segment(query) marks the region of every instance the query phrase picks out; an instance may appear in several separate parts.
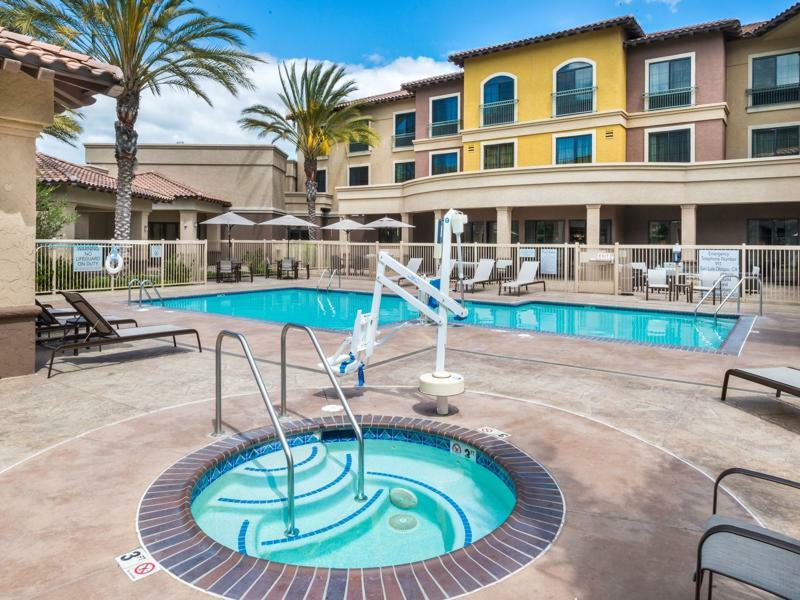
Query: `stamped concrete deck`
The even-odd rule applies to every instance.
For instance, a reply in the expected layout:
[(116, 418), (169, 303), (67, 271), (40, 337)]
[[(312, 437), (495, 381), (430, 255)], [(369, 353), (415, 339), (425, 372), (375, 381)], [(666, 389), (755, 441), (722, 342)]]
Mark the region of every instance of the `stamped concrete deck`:
[[(563, 488), (568, 509), (564, 529), (552, 548), (535, 563), (473, 597), (490, 598), (690, 598), (694, 550), (701, 525), (710, 508), (711, 481), (707, 478), (732, 465), (752, 467), (795, 479), (800, 471), (800, 401), (790, 397), (778, 402), (768, 392), (738, 381), (725, 404), (718, 401), (723, 371), (732, 366), (797, 365), (799, 356), (800, 312), (769, 306), (738, 357), (552, 336), (464, 327), (450, 330), (448, 366), (466, 375), (469, 392), (453, 402), (460, 411), (447, 419), (463, 427), (493, 426), (513, 434), (510, 441), (545, 465)], [(0, 563), (3, 593), (15, 597), (187, 597), (201, 594), (161, 572), (134, 584), (117, 568), (112, 558), (139, 545), (134, 524), (139, 498), (157, 475), (179, 458), (208, 443), (213, 413), (214, 337), (223, 326), (246, 333), (274, 401), (279, 395), (279, 326), (258, 321), (158, 310), (139, 312), (123, 305), (124, 293), (101, 293), (88, 296), (102, 309), (120, 316), (135, 315), (143, 324), (172, 323), (199, 327), (205, 349), (201, 355), (188, 344), (177, 347), (156, 341), (58, 359), (56, 374), (48, 380), (44, 369), (31, 376), (0, 381), (6, 420), (0, 435), (0, 528), (6, 560)], [(414, 389), (417, 374), (432, 368), (434, 332), (428, 328), (408, 328), (379, 350), (368, 372), (368, 387), (348, 390), (355, 413), (418, 416), (425, 401)], [(223, 350), (225, 419), (228, 429), (243, 430), (266, 424), (266, 417), (238, 347), (227, 343)], [(289, 409), (305, 417), (322, 416), (321, 407), (334, 401), (306, 341), (298, 334), (289, 351)], [(784, 491), (732, 479), (731, 489), (765, 524), (798, 535), (800, 498)], [(547, 292), (527, 295), (532, 298), (623, 303), (626, 299), (602, 296), (591, 299)], [(758, 597), (737, 586), (723, 584), (719, 598)], [(340, 333), (320, 332), (322, 347), (332, 350), (343, 339)], [(250, 287), (225, 284), (198, 288), (202, 292)], [(198, 291), (173, 287), (168, 294), (181, 295)], [(740, 512), (744, 509), (728, 502), (725, 510)], [(260, 280), (252, 288), (278, 285)], [(363, 596), (354, 587), (347, 596)], [(475, 294), (488, 299), (492, 291)]]

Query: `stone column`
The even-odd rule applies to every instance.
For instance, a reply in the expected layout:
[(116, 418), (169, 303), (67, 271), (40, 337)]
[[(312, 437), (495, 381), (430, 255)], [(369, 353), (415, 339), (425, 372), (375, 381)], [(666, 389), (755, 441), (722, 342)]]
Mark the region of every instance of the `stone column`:
[[(342, 243), (346, 243), (348, 240), (348, 235), (346, 231), (344, 230), (339, 230), (339, 242)], [(347, 215), (340, 215), (340, 220), (343, 221), (349, 218)]]
[(599, 203), (594, 205), (586, 205), (586, 242), (588, 246), (597, 246), (600, 242), (600, 207)]
[(0, 378), (34, 373), (35, 367), (35, 318), (39, 311), (35, 306), (35, 263), (36, 181), (35, 142), (43, 127), (53, 122), (53, 82), (44, 78), (36, 79), (23, 72), (0, 71), (0, 146), (3, 156), (0, 165)]
[(131, 239), (138, 240), (148, 240), (148, 227), (150, 211), (137, 211), (132, 213), (131, 234)]
[(191, 210), (187, 211), (179, 211), (180, 217), (180, 240), (197, 240), (197, 211)]
[[(411, 232), (414, 231), (410, 228), (401, 228), (401, 242), (406, 243), (411, 243)], [(400, 213), (400, 220), (405, 223), (412, 224), (412, 217), (411, 213)]]
[(696, 205), (691, 205), (681, 205), (681, 245), (696, 245)]
[(497, 240), (497, 244), (512, 244), (512, 215), (513, 209), (509, 207), (496, 207), (497, 217), (497, 227), (496, 232)]

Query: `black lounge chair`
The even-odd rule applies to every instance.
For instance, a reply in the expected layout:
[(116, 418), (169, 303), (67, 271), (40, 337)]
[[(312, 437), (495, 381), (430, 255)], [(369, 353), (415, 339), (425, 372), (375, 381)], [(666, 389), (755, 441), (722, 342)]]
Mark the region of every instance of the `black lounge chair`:
[[(88, 333), (90, 328), (89, 322), (73, 308), (55, 309), (51, 305), (40, 304), (37, 299), (36, 303), (40, 310), (36, 323), (36, 335), (39, 339), (43, 334), (47, 334), (49, 340), (52, 333), (61, 333), (63, 338), (67, 338), (69, 332), (74, 332), (74, 337), (78, 336), (82, 328)], [(134, 318), (122, 318), (114, 316), (105, 317), (108, 323), (117, 327), (124, 324), (139, 325)]]
[(734, 369), (727, 370), (724, 377), (721, 399), (722, 402), (726, 401), (728, 385), (730, 377), (736, 377), (750, 381), (776, 390), (776, 397), (780, 397), (781, 393), (784, 392), (800, 398), (800, 369), (789, 367), (772, 367), (770, 368)]
[(707, 520), (697, 550), (697, 564), (695, 574), (695, 599), (700, 600), (704, 576), (708, 573), (708, 600), (712, 598), (713, 574), (719, 574), (773, 594), (780, 598), (797, 600), (800, 596), (800, 541), (783, 534), (743, 520), (717, 514), (717, 496), (721, 481), (729, 475), (740, 475), (800, 490), (800, 482), (790, 480), (743, 468), (731, 468), (721, 472), (714, 485), (712, 516)]
[(198, 350), (202, 353), (202, 347), (198, 331), (192, 328), (169, 325), (160, 325), (128, 328), (117, 330), (80, 294), (75, 292), (61, 292), (65, 298), (89, 324), (89, 330), (85, 337), (76, 340), (64, 342), (53, 348), (49, 362), (48, 379), (51, 375), (53, 363), (56, 353), (94, 346), (101, 348), (105, 345), (160, 338), (173, 338), (173, 346), (177, 346), (176, 337), (180, 335), (196, 335)]
[(37, 306), (43, 309), (47, 309), (51, 315), (57, 318), (64, 317), (73, 316), (77, 316), (78, 312), (74, 308), (70, 307), (60, 308), (55, 308), (50, 304), (42, 303), (36, 298), (35, 302)]

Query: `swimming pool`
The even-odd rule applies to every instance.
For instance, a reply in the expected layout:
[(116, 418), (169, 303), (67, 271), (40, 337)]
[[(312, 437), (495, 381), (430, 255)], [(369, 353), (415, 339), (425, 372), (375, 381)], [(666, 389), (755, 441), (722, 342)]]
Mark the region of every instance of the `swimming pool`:
[[(469, 317), (461, 323), (497, 328), (539, 332), (673, 346), (692, 349), (719, 350), (737, 323), (736, 317), (727, 316), (716, 319), (684, 313), (534, 301), (514, 305), (469, 301)], [(194, 296), (165, 299), (163, 303), (166, 308), (201, 312), (284, 323), (291, 322), (317, 328), (348, 330), (352, 328), (357, 310), (370, 311), (371, 295), (366, 293), (334, 291), (326, 292), (300, 288), (281, 289)], [(396, 296), (384, 295), (381, 307), (380, 323), (390, 323), (416, 318), (419, 314)]]

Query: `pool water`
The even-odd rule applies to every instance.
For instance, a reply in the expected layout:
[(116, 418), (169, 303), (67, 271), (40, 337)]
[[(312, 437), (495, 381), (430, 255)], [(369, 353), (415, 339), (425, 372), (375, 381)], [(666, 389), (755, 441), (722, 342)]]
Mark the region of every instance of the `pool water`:
[[(690, 314), (586, 305), (540, 302), (529, 302), (515, 306), (495, 303), (467, 302), (469, 315), (463, 323), (490, 327), (651, 343), (689, 348), (719, 349), (736, 323), (736, 318), (727, 317), (714, 318)], [(351, 330), (357, 310), (368, 312), (371, 307), (371, 294), (335, 291), (325, 292), (308, 289), (283, 289), (165, 299), (164, 306), (170, 309), (187, 310), (285, 323), (290, 322), (317, 328)], [(384, 295), (381, 306), (380, 322), (385, 324), (416, 318), (420, 315), (397, 296)]]
[[(294, 445), (296, 515), (297, 537), (286, 537), (286, 472), (284, 455), (275, 442), (260, 447), (267, 452), (223, 473), (195, 493), (190, 510), (201, 529), (216, 541), (242, 553), (279, 562), (316, 567), (349, 568), (385, 566), (425, 560), (470, 544), (499, 526), (509, 516), (515, 504), (513, 485), (508, 474), (479, 451), (454, 453), (449, 440), (435, 435), (404, 433), (400, 436), (387, 431), (378, 435), (395, 439), (365, 439), (365, 501), (355, 501), (358, 454), (357, 445), (351, 434), (341, 439), (310, 434), (302, 445)], [(401, 502), (411, 498), (413, 507)]]

